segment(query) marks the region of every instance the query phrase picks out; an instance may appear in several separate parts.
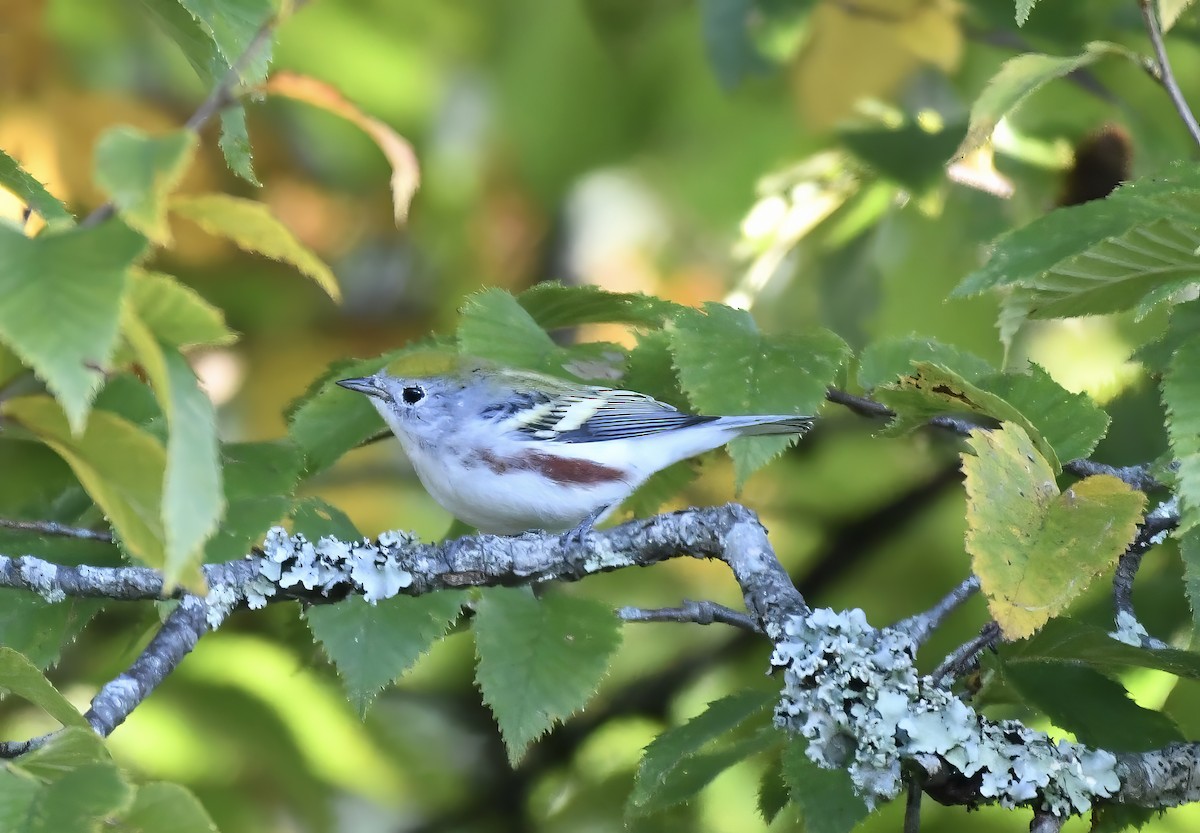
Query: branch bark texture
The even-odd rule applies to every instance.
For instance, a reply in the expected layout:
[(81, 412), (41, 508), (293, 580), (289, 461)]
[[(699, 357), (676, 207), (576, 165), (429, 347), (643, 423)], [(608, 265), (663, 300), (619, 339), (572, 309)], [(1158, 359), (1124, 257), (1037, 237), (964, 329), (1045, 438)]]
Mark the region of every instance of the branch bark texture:
[[(729, 567), (742, 592), (747, 614), (697, 604), (627, 618), (675, 621), (727, 621), (762, 632), (776, 646), (771, 663), (782, 671), (783, 685), (775, 720), (781, 728), (809, 739), (809, 755), (822, 766), (846, 768), (869, 804), (892, 799), (903, 791), (902, 772), (918, 773), (925, 791), (944, 803), (1023, 805), (1056, 818), (1083, 811), (1103, 800), (1157, 808), (1200, 800), (1200, 744), (1178, 744), (1148, 753), (1115, 755), (1078, 744), (1056, 741), (1015, 721), (995, 722), (977, 713), (951, 690), (952, 678), (921, 676), (914, 662), (917, 646), (953, 607), (976, 590), (976, 581), (967, 578), (935, 607), (892, 628), (872, 628), (861, 611), (811, 610), (780, 564), (756, 515), (742, 506), (732, 505), (667, 514), (592, 533), (584, 546), (562, 548), (559, 536), (530, 533), (518, 537), (476, 536), (426, 545), (403, 533), (386, 533), (375, 541), (310, 540), (271, 529), (262, 548), (243, 559), (204, 568), (210, 589), (206, 597), (186, 595), (132, 667), (100, 690), (86, 716), (97, 733), (107, 735), (181, 662), (207, 630), (217, 627), (232, 610), (291, 599), (328, 604), (357, 593), (372, 601), (400, 594), (415, 596), (446, 588), (574, 581), (596, 573), (642, 566), (679, 556), (719, 559)], [(161, 597), (162, 577), (148, 568), (61, 567), (33, 558), (0, 556), (0, 586), (31, 591), (53, 601), (80, 595), (137, 601)], [(18, 755), (40, 743), (40, 739), (3, 744), (0, 755)]]

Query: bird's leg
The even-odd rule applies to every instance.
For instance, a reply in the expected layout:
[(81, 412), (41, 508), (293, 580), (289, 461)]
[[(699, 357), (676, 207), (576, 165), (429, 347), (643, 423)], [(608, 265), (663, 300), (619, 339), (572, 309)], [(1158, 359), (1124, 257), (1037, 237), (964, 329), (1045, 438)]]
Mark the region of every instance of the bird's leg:
[(596, 522), (610, 510), (610, 506), (602, 506), (588, 514), (576, 527), (560, 535), (560, 547), (565, 550), (572, 548), (582, 549), (586, 547), (588, 538)]

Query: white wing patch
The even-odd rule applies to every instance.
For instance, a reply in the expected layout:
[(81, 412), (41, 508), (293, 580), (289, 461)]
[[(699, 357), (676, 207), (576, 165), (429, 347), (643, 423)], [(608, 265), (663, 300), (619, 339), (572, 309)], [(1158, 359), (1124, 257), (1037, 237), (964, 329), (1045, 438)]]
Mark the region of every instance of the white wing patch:
[(597, 414), (606, 404), (607, 399), (599, 397), (590, 397), (573, 403), (564, 411), (558, 421), (551, 429), (559, 434), (579, 429), (591, 418)]
[(519, 426), (532, 426), (540, 423), (554, 412), (555, 408), (555, 402), (550, 401), (541, 404), (535, 405), (523, 411), (517, 412), (512, 418)]

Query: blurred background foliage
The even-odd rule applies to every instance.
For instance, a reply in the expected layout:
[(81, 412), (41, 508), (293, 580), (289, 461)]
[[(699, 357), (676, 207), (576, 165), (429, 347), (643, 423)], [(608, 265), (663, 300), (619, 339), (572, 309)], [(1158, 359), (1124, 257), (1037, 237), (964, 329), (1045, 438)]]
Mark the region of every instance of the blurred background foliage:
[[(336, 271), (346, 299), (341, 307), (282, 265), (246, 254), (183, 223), (172, 228), (178, 244), (157, 263), (225, 310), (240, 342), (192, 356), (230, 440), (277, 438), (284, 430), (283, 410), (333, 359), (373, 356), (433, 332), (451, 332), (463, 297), (482, 286), (520, 290), (546, 278), (654, 294), (692, 305), (714, 299), (750, 308), (766, 330), (829, 326), (857, 349), (882, 336), (931, 335), (999, 363), (1041, 362), (1062, 384), (1106, 402), (1115, 426), (1096, 457), (1112, 463), (1140, 463), (1164, 452), (1156, 387), (1130, 355), (1164, 320), (1114, 316), (1040, 323), (1023, 329), (1005, 358), (995, 327), (995, 299), (943, 300), (1000, 234), (1070, 199), (1069, 182), (1152, 174), (1193, 151), (1166, 95), (1131, 62), (1109, 58), (1047, 85), (998, 127), (993, 145), (946, 173), (974, 100), (1006, 59), (1026, 50), (1071, 56), (1098, 37), (1147, 51), (1136, 1), (1046, 2), (1018, 29), (1009, 2), (936, 0), (459, 0), (455, 1), (315, 0), (280, 28), (272, 66), (321, 78), (414, 143), (424, 179), (406, 228), (394, 227), (385, 159), (353, 125), (294, 101), (276, 99), (248, 105), (259, 190), (227, 173), (211, 127), (182, 191), (226, 191), (260, 199)], [(195, 791), (223, 831), (617, 831), (641, 748), (659, 732), (736, 687), (761, 684), (767, 649), (761, 641), (717, 627), (633, 626), (595, 701), (510, 770), (497, 732), (472, 683), (473, 644), (464, 634), (445, 639), (359, 721), (292, 604), (237, 616), (198, 648), (110, 739), (117, 761), (141, 778), (175, 780)], [(762, 514), (784, 562), (814, 606), (861, 607), (879, 624), (925, 608), (967, 572), (957, 442), (936, 435), (879, 439), (874, 424), (831, 407), (814, 434), (750, 481), (740, 498)], [(180, 126), (207, 90), (146, 5), (120, 0), (0, 0), (0, 146), (81, 214), (103, 201), (92, 180), (94, 144), (102, 130), (122, 122), (153, 131)], [(436, 540), (452, 521), (421, 489), (394, 441), (358, 449), (304, 488), (343, 510), (367, 534), (400, 527)], [(65, 653), (50, 677), (81, 706), (141, 650), (157, 614), (140, 607), (110, 606)], [(626, 605), (667, 606), (689, 597), (740, 605), (735, 586), (721, 566), (681, 560), (557, 590)], [(689, 808), (641, 822), (644, 830), (745, 831), (767, 829), (756, 810), (761, 763), (730, 769)], [(1155, 556), (1143, 569), (1138, 598), (1152, 632), (1169, 632), (1186, 618), (1174, 560)], [(1185, 12), (1168, 39), (1186, 96), (1200, 102), (1200, 26)], [(729, 459), (712, 454), (678, 505), (719, 503), (734, 498)], [(984, 622), (986, 610), (977, 598), (926, 649), (932, 663)], [(1143, 705), (1158, 707), (1175, 680), (1143, 670), (1126, 680)], [(970, 816), (972, 830), (1024, 830), (1026, 816), (990, 808)], [(963, 810), (926, 806), (925, 831), (962, 829)], [(0, 704), (9, 737), (38, 730), (34, 715)], [(1199, 814), (1189, 808), (1150, 822), (1152, 830), (1192, 830)], [(36, 505), (36, 487), (0, 485), (6, 508)], [(1177, 685), (1175, 719), (1195, 724), (1194, 691)], [(876, 814), (862, 830), (897, 830), (901, 806)], [(1102, 623), (1108, 602), (1098, 588), (1078, 613)], [(0, 192), (0, 214), (19, 220), (21, 205)], [(627, 340), (625, 332), (592, 328), (581, 337)], [(797, 829), (789, 810), (770, 829)]]

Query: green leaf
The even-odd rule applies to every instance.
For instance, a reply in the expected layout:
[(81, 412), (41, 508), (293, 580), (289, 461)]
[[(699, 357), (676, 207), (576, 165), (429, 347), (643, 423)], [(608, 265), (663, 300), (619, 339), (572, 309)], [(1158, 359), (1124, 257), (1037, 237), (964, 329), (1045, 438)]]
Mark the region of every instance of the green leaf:
[(50, 227), (71, 226), (74, 221), (71, 214), (63, 203), (46, 189), (44, 185), (22, 168), (17, 161), (0, 149), (0, 187), (11, 192), (30, 208), (42, 216)]
[(1152, 374), (1160, 375), (1166, 372), (1179, 348), (1200, 330), (1200, 299), (1190, 302), (1173, 305), (1170, 309), (1170, 320), (1166, 331), (1159, 339), (1143, 345), (1134, 353), (1133, 358), (1145, 365)]
[(771, 825), (786, 806), (789, 800), (787, 785), (783, 779), (781, 759), (776, 759), (764, 771), (761, 779), (757, 796), (757, 805), (759, 812), (766, 824)]
[(1179, 537), (1179, 546), (1183, 567), (1184, 588), (1192, 614), (1192, 630), (1193, 636), (1200, 635), (1200, 534), (1194, 528), (1183, 533)]
[[(746, 755), (740, 748), (735, 749), (740, 755), (731, 761), (726, 753), (731, 747), (721, 750), (715, 749), (712, 744), (752, 718), (766, 712), (775, 697), (765, 692), (745, 690), (712, 702), (705, 711), (682, 725), (663, 732), (646, 747), (626, 809), (628, 816), (643, 815), (663, 809), (688, 798), (723, 770)], [(718, 770), (714, 764), (724, 763)]]
[(762, 74), (772, 69), (772, 65), (758, 50), (750, 34), (750, 22), (760, 13), (755, 0), (702, 0), (700, 7), (702, 31), (708, 60), (721, 86), (727, 90), (736, 87), (745, 77)]
[(887, 338), (869, 344), (861, 354), (857, 376), (858, 384), (865, 390), (870, 390), (878, 386), (892, 382), (912, 372), (914, 362), (925, 362), (942, 366), (949, 369), (968, 382), (976, 382), (978, 378), (995, 372), (988, 362), (972, 353), (930, 338), (915, 335)]
[(164, 533), (160, 514), (166, 459), (164, 448), (145, 430), (110, 412), (99, 410), (93, 413), (82, 436), (73, 436), (61, 410), (47, 397), (26, 397), (5, 403), (4, 414), (35, 435), (67, 462), (87, 492), (106, 515), (128, 551), (149, 566), (162, 569), (165, 563)]
[(107, 222), (92, 228), (42, 234), (32, 239), (0, 223), (0, 330), (0, 339), (43, 379), (66, 411), (73, 431), (82, 431), (91, 402), (103, 382), (103, 373), (116, 345), (126, 269), (142, 254), (146, 241), (118, 222)]
[[(213, 40), (226, 66), (232, 66), (237, 63), (252, 43), (259, 29), (275, 12), (273, 0), (179, 0), (180, 4), (187, 10)], [(256, 53), (244, 67), (242, 74), (243, 83), (251, 85), (262, 81), (266, 76), (270, 60), (269, 42)]]
[(1124, 804), (1108, 803), (1094, 803), (1089, 833), (1120, 833), (1131, 829), (1136, 830), (1142, 829), (1146, 823), (1156, 816), (1156, 811), (1146, 808)]
[(1056, 264), (1036, 281), (1028, 282), (1027, 304), (1030, 318), (1041, 319), (1106, 314), (1136, 309), (1139, 319), (1175, 293), (1200, 281), (1200, 236), (1191, 220), (1160, 219), (1138, 224), (1121, 234), (1107, 238), (1089, 246), (1079, 253)]
[(870, 814), (863, 801), (855, 792), (849, 774), (843, 769), (823, 769), (808, 758), (805, 752), (806, 740), (794, 739), (784, 747), (782, 773), (793, 800), (800, 808), (805, 833), (848, 833)]
[(1001, 654), (1006, 663), (1060, 660), (1085, 664), (1105, 674), (1116, 674), (1130, 667), (1150, 668), (1190, 679), (1200, 679), (1200, 654), (1180, 649), (1149, 649), (1127, 644), (1112, 638), (1104, 629), (1091, 625), (1061, 618), (1050, 622), (1037, 634), (1024, 641), (1012, 643), (1001, 648)]
[(987, 291), (1013, 286), (1054, 292), (1068, 276), (1043, 279), (1052, 269), (1108, 239), (1124, 235), (1139, 226), (1149, 226), (1163, 219), (1171, 219), (1187, 225), (1200, 221), (1200, 167), (1182, 164), (1161, 177), (1138, 180), (1121, 186), (1106, 198), (1055, 210), (1000, 238), (996, 243), (986, 265), (965, 277), (950, 297), (967, 297)]
[(23, 755), (13, 764), (29, 775), (47, 781), (56, 781), (74, 770), (91, 763), (111, 763), (111, 757), (103, 740), (89, 727), (69, 726), (52, 735), (43, 745)]
[(245, 108), (240, 102), (224, 109), (221, 113), (221, 134), (219, 140), (219, 146), (224, 156), (227, 165), (232, 172), (255, 187), (262, 187), (254, 172), (252, 161), (252, 150), (248, 133)]
[(346, 541), (360, 540), (365, 538), (346, 514), (336, 507), (319, 498), (310, 496), (293, 500), (289, 515), (294, 533), (305, 535), (311, 541), (316, 541), (325, 536), (330, 536)]
[(1143, 708), (1131, 700), (1123, 685), (1095, 669), (1066, 662), (1027, 662), (1003, 665), (1004, 679), (1031, 705), (1046, 715), (1059, 727), (1073, 733), (1080, 742), (1116, 752), (1148, 751), (1184, 739), (1179, 727), (1164, 713)]
[(218, 833), (217, 827), (204, 807), (194, 794), (178, 784), (162, 782), (151, 782), (138, 787), (132, 806), (124, 814), (111, 829), (116, 833), (200, 833)]
[(471, 296), (462, 308), (457, 335), (460, 351), (464, 356), (480, 359), (499, 366), (531, 370), (560, 377), (599, 378), (587, 368), (579, 365), (589, 357), (590, 345), (567, 348), (557, 345), (513, 296), (501, 289), (487, 289)]
[(185, 129), (154, 137), (128, 126), (118, 126), (106, 131), (96, 144), (95, 182), (110, 197), (119, 215), (129, 226), (160, 245), (169, 245), (172, 240), (166, 210), (166, 199), (173, 193), (193, 159), (200, 139), (194, 130)]
[(18, 357), (4, 345), (0, 343), (0, 388), (2, 388), (24, 373), (26, 369), (24, 365)]
[(227, 344), (236, 340), (236, 334), (227, 328), (222, 311), (205, 300), (197, 293), (169, 275), (135, 269), (130, 272), (129, 299), (137, 316), (158, 339), (174, 347)]
[(98, 833), (111, 828), (109, 822), (127, 806), (132, 796), (132, 787), (124, 781), (116, 767), (109, 763), (94, 763), (85, 765), (68, 773), (42, 790), (30, 809), (29, 823), (21, 833)]
[(110, 412), (145, 429), (149, 434), (161, 444), (166, 441), (166, 427), (164, 415), (151, 387), (142, 380), (131, 373), (121, 373), (109, 377), (94, 403), (95, 409)]
[(1115, 477), (1104, 475), (1087, 477), (1060, 494), (1052, 470), (1020, 426), (1008, 422), (996, 431), (972, 430), (968, 443), (975, 453), (962, 455), (968, 503), (966, 545), (992, 615), (1008, 639), (1030, 636), (1080, 595), (1094, 577), (1114, 563), (1134, 537), (1146, 497)]
[(520, 760), (529, 744), (556, 723), (584, 706), (607, 671), (609, 659), (620, 643), (620, 623), (607, 606), (586, 598), (555, 594), (536, 599), (527, 588), (492, 588), (483, 589), (472, 625), (478, 654), (477, 682), (500, 727), (510, 760), (514, 765)]
[(1167, 430), (1172, 452), (1179, 465), (1177, 476), (1177, 490), (1181, 503), (1180, 531), (1185, 532), (1193, 528), (1200, 520), (1200, 363), (1200, 334), (1186, 341), (1178, 348), (1162, 381), (1162, 395), (1167, 414)]
[(965, 380), (960, 376), (944, 367), (926, 362), (914, 362), (913, 372), (894, 383), (877, 388), (874, 393), (875, 398), (895, 411), (897, 415), (889, 425), (886, 434), (894, 435), (922, 427), (933, 417), (949, 415), (965, 415), (1009, 422), (1019, 425), (1032, 440), (1039, 453), (1048, 460), (1055, 472), (1062, 468), (1054, 448), (1019, 410), (1001, 397)]
[(210, 234), (227, 238), (241, 248), (286, 263), (314, 281), (335, 301), (340, 301), (341, 295), (337, 280), (331, 270), (310, 250), (298, 241), (287, 227), (271, 214), (268, 207), (264, 204), (223, 194), (174, 196), (169, 203), (173, 212), (195, 223)]
[(62, 649), (76, 638), (93, 616), (104, 607), (104, 601), (91, 599), (70, 599), (60, 602), (51, 603), (23, 590), (5, 589), (0, 591), (0, 644), (19, 651), (26, 656), (39, 668), (46, 668), (58, 662)]
[(1128, 54), (1127, 50), (1113, 43), (1094, 42), (1087, 45), (1084, 52), (1076, 56), (1060, 57), (1029, 53), (1008, 60), (975, 100), (971, 110), (969, 128), (955, 155), (959, 159), (989, 141), (999, 121), (1018, 107), (1024, 100), (1050, 81), (1067, 75), (1109, 54)]
[[(762, 334), (748, 312), (708, 302), (704, 314), (694, 312), (676, 319), (671, 332), (671, 346), (682, 387), (695, 407), (704, 413), (715, 415), (748, 414), (815, 414), (824, 401), (825, 393), (849, 355), (849, 348), (841, 338), (825, 330), (775, 336)], [(798, 440), (793, 436), (739, 438), (729, 444), (738, 487), (755, 471)]]
[(1016, 9), (1015, 20), (1018, 26), (1022, 26), (1026, 23), (1033, 8), (1038, 0), (1016, 0)]
[(631, 816), (640, 816), (658, 813), (691, 800), (703, 789), (726, 770), (778, 741), (770, 732), (762, 732), (756, 735), (733, 743), (710, 752), (698, 752), (689, 756), (664, 776), (663, 780), (655, 785), (654, 791), (643, 804), (628, 809)]
[(212, 39), (183, 7), (178, 0), (142, 0), (142, 5), (163, 33), (181, 49), (185, 57), (206, 87), (211, 87), (225, 74), (229, 65), (225, 62)]
[(944, 184), (947, 165), (967, 132), (967, 122), (961, 119), (933, 128), (928, 123), (910, 116), (897, 125), (854, 124), (838, 129), (837, 134), (841, 144), (856, 157), (881, 176), (916, 194), (921, 194)]
[(168, 587), (182, 581), (191, 586), (202, 586), (202, 580), (198, 571), (205, 543), (216, 530), (225, 508), (218, 451), (215, 409), (184, 358), (173, 348), (162, 344), (129, 307), (123, 323), (124, 330), (150, 380), (169, 426), (162, 499), (162, 518), (165, 535), (166, 559), (163, 569), (164, 581)]
[(417, 597), (398, 596), (370, 605), (360, 597), (352, 597), (334, 605), (314, 606), (305, 614), (310, 630), (337, 668), (351, 702), (362, 717), (381, 688), (397, 681), (453, 624), (466, 597), (465, 592), (448, 590)]
[(1013, 406), (1038, 429), (1039, 433), (1053, 448), (1059, 461), (1066, 461), (1088, 457), (1107, 430), (1110, 417), (1085, 394), (1069, 392), (1057, 383), (1039, 365), (1031, 364), (1027, 373), (1002, 373), (975, 380), (980, 387), (1000, 397)]
[(228, 561), (246, 555), (252, 546), (261, 542), (268, 528), (277, 523), (287, 515), (291, 504), (291, 497), (300, 476), (302, 462), (299, 450), (289, 441), (226, 444), (221, 448), (225, 499), (227, 506), (223, 520), (216, 534), (209, 541), (205, 550), (205, 561), (210, 562)]
[(593, 285), (566, 286), (558, 282), (541, 282), (516, 296), (516, 300), (541, 329), (551, 330), (594, 323), (614, 323), (648, 327), (660, 325), (682, 307), (672, 302), (640, 293), (617, 293), (607, 291)]
[(29, 659), (9, 647), (0, 647), (0, 689), (11, 693), (37, 706), (66, 727), (78, 727), (90, 730), (90, 726), (84, 718), (54, 687)]
[(30, 812), (42, 787), (38, 781), (10, 768), (0, 768), (0, 830), (9, 831), (23, 831), (27, 829)]
[(211, 401), (201, 388), (189, 365), (177, 351), (167, 348), (163, 353), (166, 374), (163, 380), (167, 388), (164, 405), (170, 428), (168, 437), (162, 513), (166, 535), (167, 561), (163, 571), (168, 587), (199, 563), (204, 544), (216, 530), (225, 509), (218, 452), (215, 409)]
[(648, 394), (661, 401), (685, 411), (691, 409), (691, 404), (681, 389), (671, 350), (671, 340), (669, 334), (663, 330), (639, 333), (636, 346), (629, 353), (626, 360), (626, 371), (620, 383), (628, 389)]

